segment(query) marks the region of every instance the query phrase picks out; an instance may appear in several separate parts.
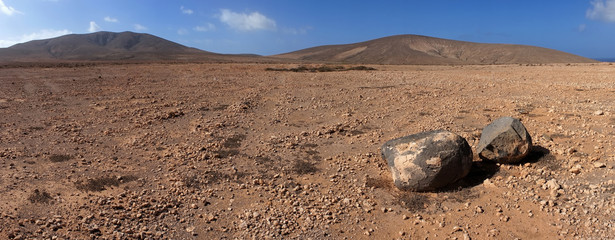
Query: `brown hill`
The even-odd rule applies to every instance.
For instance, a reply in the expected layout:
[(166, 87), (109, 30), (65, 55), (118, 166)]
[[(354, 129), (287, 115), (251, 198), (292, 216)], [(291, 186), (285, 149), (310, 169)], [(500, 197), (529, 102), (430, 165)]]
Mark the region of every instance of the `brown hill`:
[(579, 56), (555, 50), (538, 47), (521, 45), (476, 43), (444, 39), (415, 35), (397, 35), (358, 43), (350, 44), (321, 46), (273, 56), (279, 58), (299, 60), (367, 64), (506, 64), (529, 63), (533, 64), (546, 63), (588, 63), (597, 61)]
[(188, 47), (148, 34), (129, 32), (113, 33), (115, 32), (97, 32), (89, 34), (72, 34), (50, 39), (32, 41), (15, 45), (8, 48), (0, 49), (0, 61), (17, 62), (33, 62), (66, 61), (115, 61), (119, 60), (150, 61), (212, 60), (223, 61), (230, 55), (217, 54)]

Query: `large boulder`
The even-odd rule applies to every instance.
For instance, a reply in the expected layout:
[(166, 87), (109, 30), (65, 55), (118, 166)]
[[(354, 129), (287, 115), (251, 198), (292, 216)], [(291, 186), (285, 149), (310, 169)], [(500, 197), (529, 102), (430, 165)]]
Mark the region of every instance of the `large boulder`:
[(481, 159), (493, 161), (500, 163), (516, 163), (522, 160), (530, 152), (532, 145), (531, 137), (524, 126), (519, 119), (508, 117), (504, 117), (497, 119), (485, 127), (482, 132), (477, 151)]
[(424, 132), (395, 139), (389, 141), (384, 144), (381, 149), (383, 158), (387, 160), (390, 169), (392, 173), (394, 183), (399, 189), (415, 191), (427, 191), (436, 189), (450, 184), (464, 177), (469, 173), (472, 163), (473, 154), (471, 149), (465, 139), (453, 133), (443, 130), (435, 130), (437, 131)]

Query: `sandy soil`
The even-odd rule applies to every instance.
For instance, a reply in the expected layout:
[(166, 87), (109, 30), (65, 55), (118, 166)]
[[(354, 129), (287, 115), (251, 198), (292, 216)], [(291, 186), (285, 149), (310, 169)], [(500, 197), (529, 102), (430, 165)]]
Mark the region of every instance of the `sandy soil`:
[[(52, 68), (0, 68), (0, 238), (111, 239), (296, 239), (518, 239), (615, 238), (615, 200), (613, 136), (615, 132), (615, 67), (608, 64), (524, 66), (374, 66), (377, 71), (309, 72), (304, 73), (265, 71), (267, 67), (284, 68), (292, 65), (234, 64), (137, 64)], [(532, 136), (536, 148), (521, 165), (485, 164), (475, 157), (472, 173), (458, 184), (437, 192), (414, 193), (397, 191), (378, 148), (387, 140), (423, 131), (445, 128), (466, 138), (475, 151), (482, 127), (502, 115), (520, 118)]]

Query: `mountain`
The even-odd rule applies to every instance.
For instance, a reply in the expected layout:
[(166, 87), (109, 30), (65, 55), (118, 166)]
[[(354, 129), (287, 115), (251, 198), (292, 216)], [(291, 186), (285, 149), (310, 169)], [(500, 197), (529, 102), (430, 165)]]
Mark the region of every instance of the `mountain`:
[(15, 45), (7, 48), (0, 48), (0, 61), (11, 61), (18, 62), (31, 61), (38, 62), (42, 61), (73, 60), (100, 61), (133, 60), (140, 61), (177, 60), (197, 60), (221, 58), (224, 55), (204, 51), (197, 49), (184, 46), (149, 34), (145, 34), (130, 32), (112, 33), (114, 32), (97, 32), (89, 34), (72, 34), (50, 39), (32, 41)]
[(598, 61), (551, 49), (522, 45), (476, 43), (452, 40), (416, 35), (398, 35), (352, 44), (320, 46), (272, 56), (278, 58), (309, 61), (334, 62), (362, 64), (531, 64), (554, 63), (589, 63)]
[(219, 54), (188, 47), (148, 34), (129, 32), (97, 32), (88, 34), (72, 34), (50, 39), (36, 40), (0, 49), (0, 62), (42, 62), (91, 61), (132, 61), (136, 62), (169, 61), (194, 62), (194, 61), (221, 62), (330, 62), (365, 64), (510, 64), (515, 63), (530, 64), (553, 63), (585, 63), (598, 61), (563, 52), (539, 47), (519, 45), (474, 43), (414, 35), (398, 35), (352, 44), (320, 46), (283, 54), (266, 57), (250, 54)]

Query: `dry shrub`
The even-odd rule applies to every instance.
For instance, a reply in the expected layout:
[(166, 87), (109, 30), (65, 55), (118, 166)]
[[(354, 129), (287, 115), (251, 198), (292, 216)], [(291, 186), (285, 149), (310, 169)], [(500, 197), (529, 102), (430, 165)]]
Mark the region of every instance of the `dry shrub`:
[(51, 195), (47, 192), (45, 190), (41, 191), (39, 189), (35, 189), (32, 194), (28, 197), (28, 200), (32, 203), (42, 203), (46, 204), (50, 202), (52, 199)]
[(89, 179), (84, 183), (83, 181), (79, 181), (75, 183), (77, 189), (83, 191), (97, 191), (95, 192), (106, 190), (106, 187), (111, 186), (118, 186), (122, 183), (133, 181), (138, 178), (134, 176), (128, 175), (129, 176), (113, 177), (101, 177), (93, 179)]
[(49, 159), (52, 162), (64, 162), (69, 160), (72, 159), (72, 156), (68, 155), (58, 154), (54, 154), (50, 156)]
[(305, 174), (309, 174), (317, 172), (318, 170), (314, 165), (314, 164), (307, 161), (301, 160), (296, 160), (293, 166), (293, 171), (298, 174), (302, 175)]

